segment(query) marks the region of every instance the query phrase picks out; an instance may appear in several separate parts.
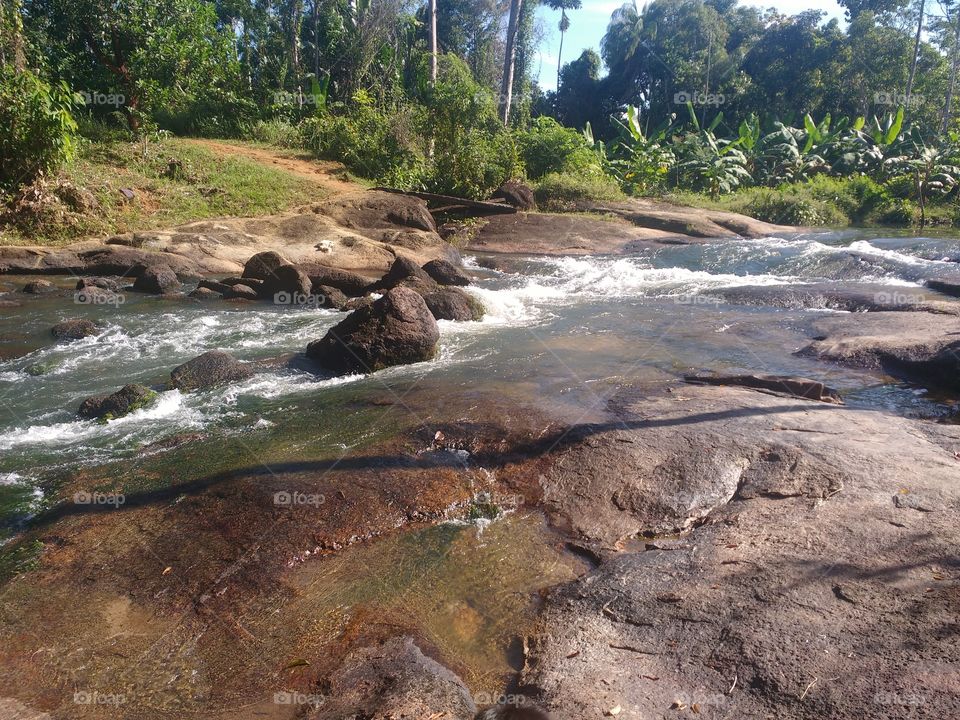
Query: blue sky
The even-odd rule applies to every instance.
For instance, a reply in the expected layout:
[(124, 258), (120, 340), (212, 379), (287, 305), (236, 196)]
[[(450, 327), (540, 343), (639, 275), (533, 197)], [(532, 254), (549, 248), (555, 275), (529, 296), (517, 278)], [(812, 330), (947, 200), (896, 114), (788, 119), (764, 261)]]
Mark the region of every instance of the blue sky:
[[(622, 5), (625, 0), (583, 0), (581, 9), (567, 12), (571, 25), (564, 39), (563, 60), (568, 62), (579, 56), (584, 49), (593, 48), (599, 51), (599, 45), (613, 11)], [(540, 48), (539, 78), (541, 87), (548, 90), (555, 89), (560, 34), (557, 27), (561, 13), (542, 6), (537, 10), (547, 34)], [(759, 0), (755, 2), (742, 0), (740, 4), (774, 8), (783, 14), (794, 14), (811, 9), (820, 9), (827, 13), (827, 17), (843, 18), (843, 10), (836, 0)], [(644, 0), (637, 3), (642, 7)]]

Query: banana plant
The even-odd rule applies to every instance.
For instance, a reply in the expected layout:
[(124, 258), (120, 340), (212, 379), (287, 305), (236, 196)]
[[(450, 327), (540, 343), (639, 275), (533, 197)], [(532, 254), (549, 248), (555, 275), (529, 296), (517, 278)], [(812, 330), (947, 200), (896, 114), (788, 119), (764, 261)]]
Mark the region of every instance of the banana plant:
[(631, 194), (642, 194), (661, 187), (676, 162), (676, 157), (669, 145), (669, 134), (676, 116), (672, 114), (665, 121), (648, 134), (644, 133), (640, 120), (639, 108), (628, 105), (623, 119), (613, 118), (615, 124), (620, 130), (620, 136), (615, 147), (615, 157), (611, 163), (611, 168), (625, 190)]
[(960, 178), (960, 168), (954, 162), (953, 154), (951, 149), (930, 146), (918, 139), (912, 142), (913, 147), (905, 154), (888, 158), (884, 163), (891, 175), (909, 175), (913, 178), (915, 191), (920, 207), (920, 229), (926, 225), (926, 204), (931, 195), (945, 195), (956, 187)]

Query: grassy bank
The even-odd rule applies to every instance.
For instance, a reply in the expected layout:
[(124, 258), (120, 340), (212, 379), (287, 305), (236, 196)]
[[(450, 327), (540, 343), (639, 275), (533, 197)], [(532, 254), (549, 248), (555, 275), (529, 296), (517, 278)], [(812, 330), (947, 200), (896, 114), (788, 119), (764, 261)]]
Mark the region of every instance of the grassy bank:
[[(685, 191), (668, 193), (664, 199), (678, 204), (741, 213), (772, 223), (818, 227), (873, 226), (907, 227), (918, 225), (920, 220), (919, 204), (912, 198), (912, 188), (907, 186), (887, 185), (881, 186), (866, 177), (844, 179), (819, 176), (808, 181), (781, 185), (775, 188), (752, 187), (715, 198), (705, 194)], [(953, 202), (946, 201), (927, 205), (926, 212), (927, 225), (960, 227), (960, 208)]]
[[(60, 245), (83, 238), (139, 230), (158, 229), (210, 217), (259, 215), (279, 212), (322, 196), (322, 190), (308, 180), (244, 157), (222, 156), (187, 140), (154, 137), (133, 142), (110, 137), (85, 142), (79, 159), (64, 168), (57, 178), (42, 180), (16, 197), (12, 209), (0, 217), (0, 244)], [(132, 191), (133, 199), (125, 197), (123, 190)]]

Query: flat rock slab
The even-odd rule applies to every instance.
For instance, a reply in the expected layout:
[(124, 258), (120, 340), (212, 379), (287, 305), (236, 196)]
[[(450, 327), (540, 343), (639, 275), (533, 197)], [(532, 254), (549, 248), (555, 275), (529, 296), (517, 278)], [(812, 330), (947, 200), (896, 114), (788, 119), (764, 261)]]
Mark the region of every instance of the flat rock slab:
[(954, 388), (960, 387), (960, 317), (931, 313), (876, 312), (872, 313), (826, 317), (814, 322), (815, 340), (799, 352), (802, 354), (854, 366), (883, 370), (930, 386)]
[(0, 247), (0, 274), (90, 274), (135, 276), (136, 265), (168, 264), (181, 277), (200, 274), (240, 274), (246, 261), (256, 253), (274, 249), (309, 273), (311, 266), (383, 274), (399, 255), (411, 258), (420, 265), (433, 259), (457, 260), (457, 252), (440, 238), (422, 200), (402, 195), (371, 191), (348, 194), (280, 215), (251, 218), (231, 218), (200, 221), (165, 230), (126, 233), (100, 241), (85, 241), (60, 248), (40, 247)]
[(682, 717), (691, 712), (707, 717), (755, 718), (960, 717), (960, 645), (955, 641), (960, 603), (960, 564), (955, 553), (960, 537), (960, 464), (950, 451), (960, 439), (960, 426), (936, 425), (877, 412), (806, 403), (734, 388), (685, 386), (666, 397), (622, 398), (621, 427), (602, 428), (579, 440), (542, 480), (553, 507), (581, 534), (609, 542), (621, 534), (655, 526), (666, 498), (711, 498), (715, 506), (689, 534), (673, 540), (648, 541), (645, 551), (612, 553), (591, 573), (550, 593), (529, 646), (520, 685), (538, 693), (558, 718), (598, 718), (619, 705), (622, 717)]

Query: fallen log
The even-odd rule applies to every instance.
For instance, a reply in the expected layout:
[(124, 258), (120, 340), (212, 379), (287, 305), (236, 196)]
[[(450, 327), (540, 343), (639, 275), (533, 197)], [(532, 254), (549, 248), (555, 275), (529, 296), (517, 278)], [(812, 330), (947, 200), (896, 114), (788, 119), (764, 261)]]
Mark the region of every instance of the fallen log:
[[(378, 187), (374, 190), (416, 197), (426, 201), (428, 205), (428, 210), (439, 213), (460, 209), (471, 211), (473, 215), (513, 214), (517, 212), (516, 208), (505, 203), (473, 200), (440, 194), (432, 193), (400, 190), (395, 188)], [(431, 207), (431, 203), (441, 203), (441, 207)]]

